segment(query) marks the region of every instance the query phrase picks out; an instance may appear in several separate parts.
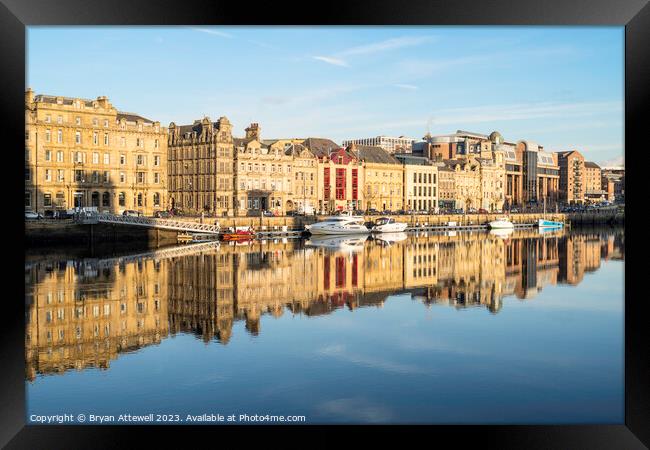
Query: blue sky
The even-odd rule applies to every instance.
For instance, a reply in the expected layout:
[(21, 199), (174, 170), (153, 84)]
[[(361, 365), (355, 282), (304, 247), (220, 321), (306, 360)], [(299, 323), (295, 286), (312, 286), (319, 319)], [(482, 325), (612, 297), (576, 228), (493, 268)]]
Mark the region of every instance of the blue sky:
[(243, 135), (247, 123), (259, 121), (264, 138), (320, 136), (339, 141), (385, 134), (421, 138), (429, 128), (432, 134), (448, 134), (460, 129), (487, 134), (496, 129), (509, 141), (529, 139), (551, 151), (577, 149), (593, 162), (620, 162), (623, 156), (624, 118), (624, 27), (206, 27), (28, 27), (27, 84), (38, 93), (88, 98), (106, 95), (119, 110), (135, 112), (165, 125), (172, 121), (183, 125), (206, 115), (215, 120), (224, 114), (234, 123), (236, 135)]

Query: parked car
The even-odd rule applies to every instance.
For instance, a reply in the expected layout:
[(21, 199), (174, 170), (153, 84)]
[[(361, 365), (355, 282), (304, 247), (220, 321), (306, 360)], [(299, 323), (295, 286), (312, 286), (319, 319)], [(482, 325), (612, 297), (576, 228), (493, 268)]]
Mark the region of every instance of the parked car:
[(39, 220), (44, 218), (42, 214), (41, 213), (37, 213), (33, 211), (25, 211), (25, 219), (28, 220)]
[(164, 210), (154, 211), (154, 217), (157, 218), (170, 218), (171, 216), (170, 212)]
[(131, 210), (126, 210), (123, 212), (123, 216), (136, 217), (142, 216), (141, 215), (141, 213), (137, 212), (139, 211)]
[(353, 210), (353, 215), (364, 215), (364, 211), (357, 209), (355, 210)]
[(466, 211), (468, 212), (466, 213), (473, 214), (477, 213), (477, 209), (475, 208), (470, 208)]
[(379, 211), (374, 208), (369, 208), (366, 212), (367, 215), (376, 215), (380, 214)]
[(478, 211), (479, 214), (488, 214), (488, 211), (486, 209), (482, 208), (481, 207)]
[(520, 212), (518, 208), (511, 208), (510, 211), (512, 213), (518, 213)]
[(273, 217), (277, 215), (272, 211), (270, 210), (265, 210), (264, 212), (263, 210), (263, 216), (268, 217)]

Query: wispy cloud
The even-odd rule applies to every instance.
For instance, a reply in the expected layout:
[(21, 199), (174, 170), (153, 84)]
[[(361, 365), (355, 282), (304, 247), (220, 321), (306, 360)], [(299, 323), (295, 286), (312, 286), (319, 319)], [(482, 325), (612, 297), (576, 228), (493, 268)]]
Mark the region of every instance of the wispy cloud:
[(323, 56), (312, 56), (313, 59), (327, 63), (333, 65), (339, 66), (348, 67), (348, 64), (343, 60), (338, 58)]
[(340, 360), (370, 368), (393, 373), (405, 374), (413, 374), (432, 373), (432, 370), (426, 370), (418, 366), (390, 361), (390, 360), (364, 355), (349, 353), (344, 345), (330, 345), (318, 351), (320, 355), (332, 357)]
[(329, 64), (347, 67), (349, 65), (345, 58), (353, 56), (361, 56), (379, 53), (407, 47), (417, 46), (429, 42), (433, 42), (436, 38), (433, 36), (402, 36), (381, 41), (353, 47), (337, 52), (329, 56), (313, 56), (312, 58)]
[(402, 36), (404, 37), (393, 38), (382, 41), (359, 46), (352, 47), (346, 50), (337, 53), (337, 55), (344, 56), (355, 56), (364, 55), (388, 51), (406, 47), (416, 46), (425, 43), (435, 41), (435, 36)]
[(218, 36), (225, 38), (232, 38), (233, 36), (232, 34), (213, 28), (198, 28), (194, 27), (193, 30), (200, 32)]
[(419, 89), (418, 86), (407, 84), (395, 84), (394, 86), (401, 89), (410, 90), (417, 90)]

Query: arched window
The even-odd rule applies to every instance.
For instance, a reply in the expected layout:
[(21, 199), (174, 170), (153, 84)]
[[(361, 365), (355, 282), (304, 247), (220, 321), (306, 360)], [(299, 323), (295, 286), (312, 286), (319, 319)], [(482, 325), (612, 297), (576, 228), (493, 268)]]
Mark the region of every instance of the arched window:
[(156, 192), (156, 193), (153, 194), (153, 203), (156, 207), (160, 206), (160, 194)]
[(125, 197), (126, 197), (124, 192), (120, 192), (119, 195), (118, 199), (119, 203), (119, 206), (125, 206)]
[(102, 195), (102, 206), (107, 207), (111, 206), (110, 205), (110, 196), (109, 192), (104, 192)]
[(141, 193), (140, 192), (137, 196), (137, 206), (143, 206), (143, 197)]
[(99, 193), (97, 192), (93, 192), (91, 198), (91, 206), (95, 207), (99, 207)]

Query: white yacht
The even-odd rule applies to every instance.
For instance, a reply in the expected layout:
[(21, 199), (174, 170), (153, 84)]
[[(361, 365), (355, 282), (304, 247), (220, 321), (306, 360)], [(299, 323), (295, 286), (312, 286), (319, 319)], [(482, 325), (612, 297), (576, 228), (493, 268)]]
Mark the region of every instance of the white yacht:
[(370, 233), (370, 231), (366, 225), (362, 216), (355, 216), (343, 214), (339, 216), (333, 216), (325, 218), (324, 220), (310, 225), (305, 225), (305, 229), (313, 235), (346, 235), (364, 233)]
[(509, 218), (504, 216), (505, 217), (500, 217), (495, 220), (488, 223), (488, 227), (491, 229), (514, 229), (514, 225), (513, 224), (510, 220)]
[(374, 233), (384, 233), (403, 232), (407, 227), (407, 223), (403, 222), (397, 222), (394, 218), (388, 217), (381, 217), (376, 220), (374, 225), (370, 230)]

